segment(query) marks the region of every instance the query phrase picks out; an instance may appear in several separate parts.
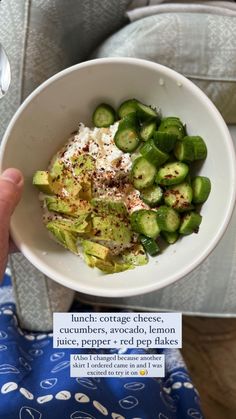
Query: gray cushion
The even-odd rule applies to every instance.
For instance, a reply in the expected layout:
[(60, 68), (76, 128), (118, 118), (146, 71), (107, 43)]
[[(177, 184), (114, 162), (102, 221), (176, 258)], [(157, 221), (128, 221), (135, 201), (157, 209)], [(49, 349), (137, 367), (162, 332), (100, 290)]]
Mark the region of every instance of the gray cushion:
[(136, 57), (154, 61), (168, 66), (187, 76), (203, 90), (212, 100), (221, 112), (227, 123), (236, 123), (236, 17), (229, 17), (209, 14), (187, 13), (163, 13), (138, 20), (125, 27), (105, 41), (92, 57), (125, 56)]

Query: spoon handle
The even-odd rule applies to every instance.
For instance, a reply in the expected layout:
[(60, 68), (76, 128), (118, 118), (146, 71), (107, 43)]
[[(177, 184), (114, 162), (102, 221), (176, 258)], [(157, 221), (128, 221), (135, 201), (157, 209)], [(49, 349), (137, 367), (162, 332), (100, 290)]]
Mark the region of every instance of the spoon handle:
[(9, 61), (4, 49), (2, 45), (0, 43), (0, 99), (5, 95), (9, 88), (11, 79), (11, 74)]

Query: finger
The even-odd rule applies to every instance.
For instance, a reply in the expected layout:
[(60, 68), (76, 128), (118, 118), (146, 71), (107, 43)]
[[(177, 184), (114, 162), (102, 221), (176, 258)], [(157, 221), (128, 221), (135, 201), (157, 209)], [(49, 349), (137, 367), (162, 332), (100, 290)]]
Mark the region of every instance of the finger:
[(14, 210), (20, 199), (22, 191), (23, 185), (23, 177), (20, 171), (16, 169), (6, 169), (0, 177), (0, 280), (2, 276), (5, 269), (9, 247), (9, 232), (10, 218)]
[(3, 224), (5, 219), (9, 219), (16, 206), (19, 201), (21, 195), (23, 183), (23, 177), (20, 171), (16, 169), (6, 169), (0, 177), (0, 214), (1, 224)]

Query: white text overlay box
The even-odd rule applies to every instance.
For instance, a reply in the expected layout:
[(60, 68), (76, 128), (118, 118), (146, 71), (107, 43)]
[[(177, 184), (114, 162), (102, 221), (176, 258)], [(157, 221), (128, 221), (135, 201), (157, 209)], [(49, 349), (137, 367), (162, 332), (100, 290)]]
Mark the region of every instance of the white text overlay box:
[(182, 348), (182, 313), (89, 313), (54, 313), (53, 344), (54, 348), (136, 348)]
[(165, 372), (164, 364), (165, 360), (164, 355), (148, 354), (114, 354), (110, 355), (100, 354), (74, 354), (70, 356), (70, 377), (127, 377), (133, 378), (142, 377), (165, 377)]

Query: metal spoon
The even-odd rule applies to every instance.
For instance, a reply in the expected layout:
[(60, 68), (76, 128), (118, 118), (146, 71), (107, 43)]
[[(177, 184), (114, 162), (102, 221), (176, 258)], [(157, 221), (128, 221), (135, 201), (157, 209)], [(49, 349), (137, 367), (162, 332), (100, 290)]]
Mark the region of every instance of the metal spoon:
[(9, 88), (11, 80), (11, 75), (10, 64), (8, 58), (4, 49), (2, 45), (0, 43), (0, 99), (6, 94)]

